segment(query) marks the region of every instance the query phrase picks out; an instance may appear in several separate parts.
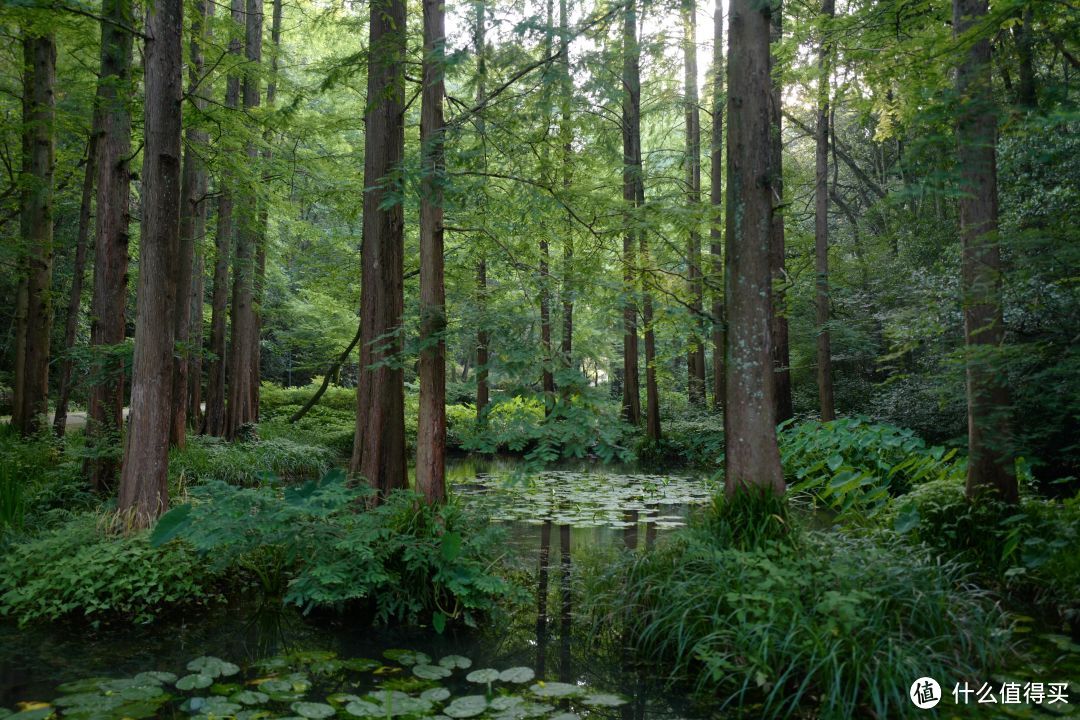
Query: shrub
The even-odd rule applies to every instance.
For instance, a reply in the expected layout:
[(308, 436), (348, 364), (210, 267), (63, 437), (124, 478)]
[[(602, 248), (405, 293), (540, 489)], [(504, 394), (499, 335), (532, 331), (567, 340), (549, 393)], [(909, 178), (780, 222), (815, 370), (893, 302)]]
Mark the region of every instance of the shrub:
[(645, 465), (651, 467), (664, 467), (675, 465), (714, 470), (722, 469), (724, 458), (724, 437), (722, 416), (702, 415), (697, 417), (692, 416), (663, 421), (663, 438), (658, 444), (641, 437), (636, 450), (639, 460)]
[(81, 475), (80, 436), (72, 434), (64, 446), (52, 434), (49, 428), (44, 428), (38, 436), (24, 439), (9, 425), (0, 425), (0, 532), (25, 529), (31, 531), (53, 526), (59, 521), (68, 519), (73, 511), (88, 509), (98, 502), (89, 491)]
[(237, 488), (217, 481), (191, 490), (192, 503), (175, 508), (161, 519), (152, 536), (155, 547), (179, 536), (207, 555), (216, 569), (243, 567), (255, 575), (269, 597), (277, 596), (303, 608), (340, 607), (358, 600), (367, 604), (376, 623), (430, 621), (438, 629), (451, 618), (473, 624), (477, 615), (494, 610), (499, 600), (512, 595), (512, 587), (488, 570), (498, 561), (501, 544), (498, 530), (454, 504), (434, 508), (425, 504), (417, 493), (396, 491), (377, 505), (363, 509), (375, 497), (368, 486), (348, 484), (340, 471), (298, 487)]
[(757, 717), (779, 717), (799, 711), (822, 717), (897, 717), (916, 713), (906, 695), (912, 679), (924, 675), (940, 677), (977, 677), (1002, 658), (1008, 647), (1004, 616), (983, 592), (970, 586), (960, 564), (941, 560), (888, 539), (795, 530), (776, 540), (765, 534), (733, 547), (729, 533), (715, 531), (726, 520), (715, 518), (677, 533), (651, 553), (624, 553), (619, 560), (594, 572), (588, 583), (584, 611), (598, 633), (621, 631), (647, 662), (665, 664), (674, 680), (691, 683), (698, 693), (713, 695), (725, 706), (752, 710)]
[(263, 476), (270, 474), (289, 481), (318, 477), (328, 469), (335, 459), (335, 453), (323, 446), (303, 443), (283, 437), (231, 443), (209, 436), (191, 437), (183, 450), (174, 450), (170, 458), (170, 472), (173, 477), (189, 483), (198, 483), (215, 480), (241, 485), (257, 485)]
[(98, 516), (84, 515), (32, 540), (10, 545), (0, 563), (0, 615), (14, 619), (21, 625), (64, 618), (80, 618), (97, 625), (102, 622), (119, 621), (146, 623), (165, 611), (179, 607), (203, 604), (213, 599), (213, 576), (204, 571), (186, 546), (178, 543), (165, 548), (151, 548), (145, 533), (129, 536), (106, 534)]

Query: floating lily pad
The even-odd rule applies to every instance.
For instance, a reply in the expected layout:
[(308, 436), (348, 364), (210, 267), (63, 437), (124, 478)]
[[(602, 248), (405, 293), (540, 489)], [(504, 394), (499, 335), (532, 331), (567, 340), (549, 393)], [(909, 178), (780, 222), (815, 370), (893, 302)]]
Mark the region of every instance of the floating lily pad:
[(247, 709), (239, 712), (235, 715), (236, 720), (260, 720), (271, 716), (271, 711), (264, 709)]
[(499, 679), (500, 671), (490, 668), (476, 670), (469, 673), (466, 677), (467, 681), (480, 684), (489, 684)]
[(423, 691), (420, 695), (421, 699), (431, 702), (442, 702), (449, 698), (452, 694), (449, 689), (442, 687), (436, 687)]
[(126, 688), (120, 692), (120, 696), (125, 700), (130, 701), (142, 701), (156, 698), (165, 694), (164, 689), (157, 685), (150, 685), (152, 686), (134, 687)]
[(628, 700), (618, 695), (598, 693), (593, 693), (583, 697), (581, 701), (586, 705), (594, 707), (616, 707), (626, 704)]
[(259, 683), (258, 687), (260, 691), (267, 693), (272, 695), (276, 693), (287, 693), (291, 692), (293, 688), (292, 683), (286, 680), (277, 678), (272, 678)]
[(115, 716), (126, 719), (138, 720), (142, 720), (156, 716), (163, 702), (152, 700), (137, 701), (127, 702), (117, 708), (114, 712)]
[(68, 682), (59, 685), (57, 689), (59, 693), (68, 694), (94, 693), (102, 689), (101, 685), (110, 681), (110, 678), (96, 677)]
[(198, 673), (194, 673), (180, 678), (176, 683), (176, 687), (183, 691), (189, 691), (195, 689), (200, 689), (209, 687), (213, 682), (213, 677)]
[(452, 718), (467, 718), (482, 714), (487, 708), (487, 698), (481, 695), (457, 697), (443, 709), (443, 713)]
[(419, 664), (412, 667), (412, 673), (419, 678), (429, 680), (438, 680), (450, 676), (452, 673), (450, 669), (439, 665)]
[(333, 705), (338, 706), (346, 705), (348, 703), (361, 700), (361, 698), (355, 694), (341, 693), (335, 693), (327, 697), (327, 702)]
[(238, 673), (240, 669), (237, 665), (211, 656), (203, 656), (190, 661), (187, 666), (188, 670), (213, 678), (230, 676)]
[(573, 696), (581, 693), (582, 689), (575, 685), (559, 682), (552, 682), (548, 683), (540, 682), (530, 686), (529, 690), (538, 697), (547, 698), (557, 698)]
[(535, 675), (534, 671), (528, 667), (513, 667), (500, 672), (498, 678), (500, 681), (518, 684), (522, 684), (530, 681), (534, 679)]
[(48, 704), (43, 707), (37, 707), (25, 709), (14, 713), (8, 716), (8, 720), (43, 720), (53, 715), (56, 710)]
[(356, 700), (348, 703), (344, 708), (346, 713), (358, 717), (365, 718), (384, 717), (385, 714), (382, 706), (371, 702), (360, 700)]
[(438, 664), (444, 668), (455, 669), (466, 669), (472, 666), (472, 660), (466, 657), (459, 655), (449, 655), (440, 659)]
[(399, 663), (402, 665), (409, 666), (419, 664), (429, 664), (431, 660), (430, 656), (422, 652), (399, 649), (390, 649), (383, 652), (384, 657)]
[(344, 668), (358, 672), (367, 672), (376, 669), (382, 664), (375, 660), (367, 658), (355, 658), (341, 661)]
[(575, 713), (562, 713), (552, 717), (550, 720), (580, 720), (580, 716)]
[(311, 664), (311, 671), (316, 674), (323, 675), (331, 675), (341, 671), (344, 665), (339, 661), (334, 659), (318, 660)]
[(291, 709), (299, 716), (313, 720), (322, 720), (330, 717), (336, 714), (335, 708), (327, 704), (312, 702), (296, 702), (291, 705)]
[(142, 685), (146, 685), (155, 684), (160, 685), (164, 684), (169, 685), (174, 684), (179, 677), (172, 672), (154, 671), (146, 671), (139, 673), (132, 678), (134, 681)]
[(519, 696), (511, 695), (504, 695), (492, 699), (488, 706), (493, 710), (498, 711), (504, 711), (524, 703), (524, 699)]
[(230, 700), (246, 705), (258, 705), (263, 704), (269, 701), (269, 695), (263, 692), (251, 690), (244, 690), (231, 695)]

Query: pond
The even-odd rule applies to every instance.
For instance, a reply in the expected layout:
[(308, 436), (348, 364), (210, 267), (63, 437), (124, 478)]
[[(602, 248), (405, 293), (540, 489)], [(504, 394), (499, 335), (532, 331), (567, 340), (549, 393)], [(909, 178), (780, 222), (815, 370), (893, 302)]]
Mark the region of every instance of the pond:
[[(372, 708), (341, 699), (374, 691), (419, 693), (425, 681), (432, 696), (450, 693), (423, 714), (439, 711), (450, 717), (524, 717), (575, 717), (664, 718), (693, 717), (691, 709), (627, 662), (624, 652), (600, 650), (574, 621), (570, 590), (576, 564), (606, 548), (650, 546), (661, 532), (684, 524), (691, 507), (708, 501), (715, 485), (704, 477), (647, 475), (628, 468), (567, 467), (529, 475), (516, 462), (461, 460), (447, 470), (454, 491), (508, 526), (507, 560), (531, 581), (534, 600), (496, 627), (449, 630), (441, 636), (429, 628), (372, 629), (333, 615), (307, 620), (291, 609), (261, 608), (254, 602), (211, 608), (198, 615), (143, 627), (94, 632), (80, 625), (20, 629), (0, 624), (0, 708), (75, 695), (65, 717), (131, 717), (235, 714), (240, 705), (253, 713), (263, 706), (236, 701), (261, 698), (258, 680), (271, 676), (303, 678), (303, 693), (288, 691), (272, 707), (275, 715), (325, 713), (327, 696), (340, 717), (362, 716)], [(180, 693), (174, 689), (178, 679), (190, 675), (189, 663), (205, 655), (237, 665), (236, 677), (215, 678), (207, 691), (195, 685)], [(503, 697), (494, 707), (467, 700), (450, 709), (460, 698)], [(117, 694), (125, 690), (145, 705), (121, 705)], [(487, 686), (488, 669), (504, 672), (519, 669)], [(85, 678), (114, 678), (113, 683), (79, 684)], [(394, 652), (394, 648), (420, 653), (422, 662)], [(236, 695), (247, 688), (256, 695)], [(165, 702), (166, 690), (177, 698)], [(333, 674), (316, 672), (333, 666)]]

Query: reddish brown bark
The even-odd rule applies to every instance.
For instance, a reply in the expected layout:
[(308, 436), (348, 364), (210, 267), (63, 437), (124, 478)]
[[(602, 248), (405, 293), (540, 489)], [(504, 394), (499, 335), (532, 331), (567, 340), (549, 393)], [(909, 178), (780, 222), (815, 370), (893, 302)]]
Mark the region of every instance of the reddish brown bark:
[(98, 492), (110, 492), (119, 472), (120, 445), (125, 389), (124, 359), (114, 351), (126, 337), (126, 307), (128, 291), (128, 254), (130, 211), (131, 112), (129, 107), (132, 79), (133, 35), (126, 30), (134, 24), (132, 0), (105, 0), (102, 5), (101, 42), (101, 69), (97, 90), (97, 106), (102, 120), (96, 151), (97, 161), (94, 274), (91, 307), (91, 348), (95, 350), (94, 383), (90, 389), (86, 438), (90, 452), (83, 468), (91, 485)]
[[(697, 81), (696, 0), (683, 0), (682, 11), (684, 30), (683, 40), (685, 101), (687, 206), (695, 219), (701, 208), (701, 137), (699, 99)], [(691, 310), (693, 328), (688, 339), (687, 367), (688, 373), (688, 396), (691, 404), (704, 408), (706, 401), (705, 343), (702, 322), (704, 302), (704, 288), (702, 274), (702, 255), (700, 230), (696, 219), (688, 234), (687, 252), (689, 305)]]
[(775, 431), (770, 252), (770, 229), (773, 211), (773, 193), (766, 181), (771, 169), (770, 56), (769, 52), (770, 22), (767, 8), (748, 0), (731, 0), (728, 50), (727, 197), (726, 220), (725, 295), (727, 326), (725, 432), (725, 488), (728, 496), (743, 488), (759, 488), (779, 495), (785, 491)]
[[(476, 410), (478, 423), (484, 421), (485, 411), (490, 401), (489, 376), (489, 353), (490, 335), (485, 326), (486, 320), (485, 314), (487, 298), (487, 262), (483, 255), (477, 263), (476, 286), (476, 296), (481, 316), (477, 331), (476, 346)], [(486, 6), (484, 0), (479, 0), (475, 5), (475, 13), (474, 44), (477, 57), (477, 79), (476, 106), (481, 108), (486, 102)], [(476, 120), (478, 131), (482, 138), (484, 129), (482, 114), (478, 115)]]
[(120, 482), (118, 509), (132, 527), (147, 527), (168, 508), (168, 451), (170, 422), (172, 411), (172, 379), (177, 285), (173, 273), (178, 259), (180, 199), (183, 0), (158, 0), (147, 9), (144, 72), (145, 102), (145, 136), (142, 177), (143, 210), (130, 419)]
[(637, 27), (636, 0), (627, 0), (623, 21), (623, 90), (622, 113), (623, 157), (623, 199), (626, 206), (626, 228), (623, 239), (623, 327), (624, 331), (623, 350), (623, 417), (631, 425), (640, 425), (641, 417), (638, 352), (637, 309), (634, 297), (637, 281), (636, 254), (637, 234), (635, 228), (637, 221), (635, 210), (638, 205), (637, 187), (642, 175), (640, 139), (640, 49), (636, 37)]
[(713, 56), (712, 68), (713, 78), (712, 119), (710, 157), (710, 200), (711, 208), (710, 223), (712, 298), (712, 335), (713, 357), (712, 378), (714, 411), (724, 411), (725, 383), (724, 355), (725, 351), (724, 300), (722, 290), (724, 282), (722, 209), (724, 200), (723, 189), (723, 119), (725, 98), (724, 79), (726, 72), (723, 48), (723, 36), (724, 18), (721, 0), (716, 0), (714, 11)]
[(55, 145), (55, 112), (56, 46), (53, 34), (37, 35), (24, 30), (23, 45), (23, 181), (21, 229), (24, 256), (22, 260), (23, 276), (20, 283), (16, 329), (17, 334), (12, 425), (24, 436), (36, 433), (48, 411), (48, 376), (53, 309), (51, 299), (53, 248), (53, 180)]
[[(573, 135), (571, 109), (573, 87), (569, 59), (569, 38), (567, 0), (559, 0), (559, 55), (560, 77), (560, 136), (562, 151), (561, 181), (564, 193), (570, 193), (572, 158), (573, 153), (572, 142)], [(568, 368), (573, 365), (574, 300), (575, 294), (574, 246), (573, 223), (569, 211), (566, 216), (562, 242), (562, 283), (561, 288), (562, 326), (560, 350), (562, 368)]]
[(70, 354), (74, 346), (78, 327), (79, 312), (81, 305), (88, 245), (96, 168), (96, 145), (99, 132), (100, 118), (95, 110), (91, 133), (88, 139), (74, 257), (72, 281), (65, 318), (64, 355), (57, 383), (57, 400), (53, 423), (54, 434), (61, 438), (66, 434), (67, 414), (72, 382), (73, 360)]
[(446, 498), (445, 475), (446, 423), (446, 347), (444, 335), (446, 323), (444, 268), (443, 191), (445, 172), (443, 145), (445, 128), (442, 103), (445, 60), (444, 7), (441, 0), (423, 0), (423, 80), (421, 118), (420, 259), (420, 342), (419, 377), (420, 389), (416, 470), (416, 487), (429, 504), (442, 504)]
[[(816, 135), (815, 208), (815, 253), (816, 287), (815, 301), (817, 329), (817, 376), (820, 416), (823, 423), (835, 419), (830, 337), (827, 325), (829, 320), (828, 219), (829, 191), (828, 183), (829, 119), (830, 50), (823, 38), (819, 50), (819, 81)], [(822, 0), (822, 16), (825, 21), (833, 17), (834, 11), (834, 0)]]
[(361, 475), (382, 493), (407, 485), (404, 428), (404, 388), (400, 357), (401, 343), (399, 335), (403, 311), (403, 209), (400, 201), (384, 205), (387, 194), (397, 192), (398, 181), (393, 175), (402, 158), (404, 147), (404, 66), (406, 43), (406, 10), (404, 0), (375, 0), (371, 6), (369, 29), (369, 58), (367, 96), (373, 99), (366, 114), (361, 302), (361, 355), (358, 387), (357, 426), (350, 470)]
[(1011, 447), (1010, 396), (1003, 375), (996, 366), (997, 350), (1005, 340), (1001, 299), (1002, 266), (997, 234), (998, 215), (996, 169), (996, 112), (992, 95), (990, 38), (984, 36), (973, 38), (967, 36), (985, 17), (988, 11), (987, 0), (953, 0), (953, 25), (956, 36), (969, 44), (957, 71), (957, 94), (963, 100), (955, 121), (962, 196), (959, 203), (962, 250), (962, 298), (967, 359), (966, 376), (969, 454), (966, 495), (975, 501), (988, 494), (1010, 503), (1018, 503), (1018, 490)]

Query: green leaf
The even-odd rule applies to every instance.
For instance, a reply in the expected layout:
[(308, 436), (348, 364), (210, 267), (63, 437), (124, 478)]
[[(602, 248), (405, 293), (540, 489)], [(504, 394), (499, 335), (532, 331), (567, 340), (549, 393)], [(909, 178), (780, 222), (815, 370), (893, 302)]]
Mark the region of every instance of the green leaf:
[(152, 532), (149, 540), (151, 547), (159, 547), (173, 539), (186, 530), (190, 524), (190, 515), (192, 508), (190, 502), (171, 509), (159, 519)]
[(444, 560), (448, 562), (454, 561), (461, 554), (462, 538), (460, 534), (455, 532), (447, 532), (442, 536), (441, 549), (441, 553)]
[(432, 617), (432, 627), (440, 635), (444, 632), (447, 620), (445, 614), (440, 611), (436, 611)]

